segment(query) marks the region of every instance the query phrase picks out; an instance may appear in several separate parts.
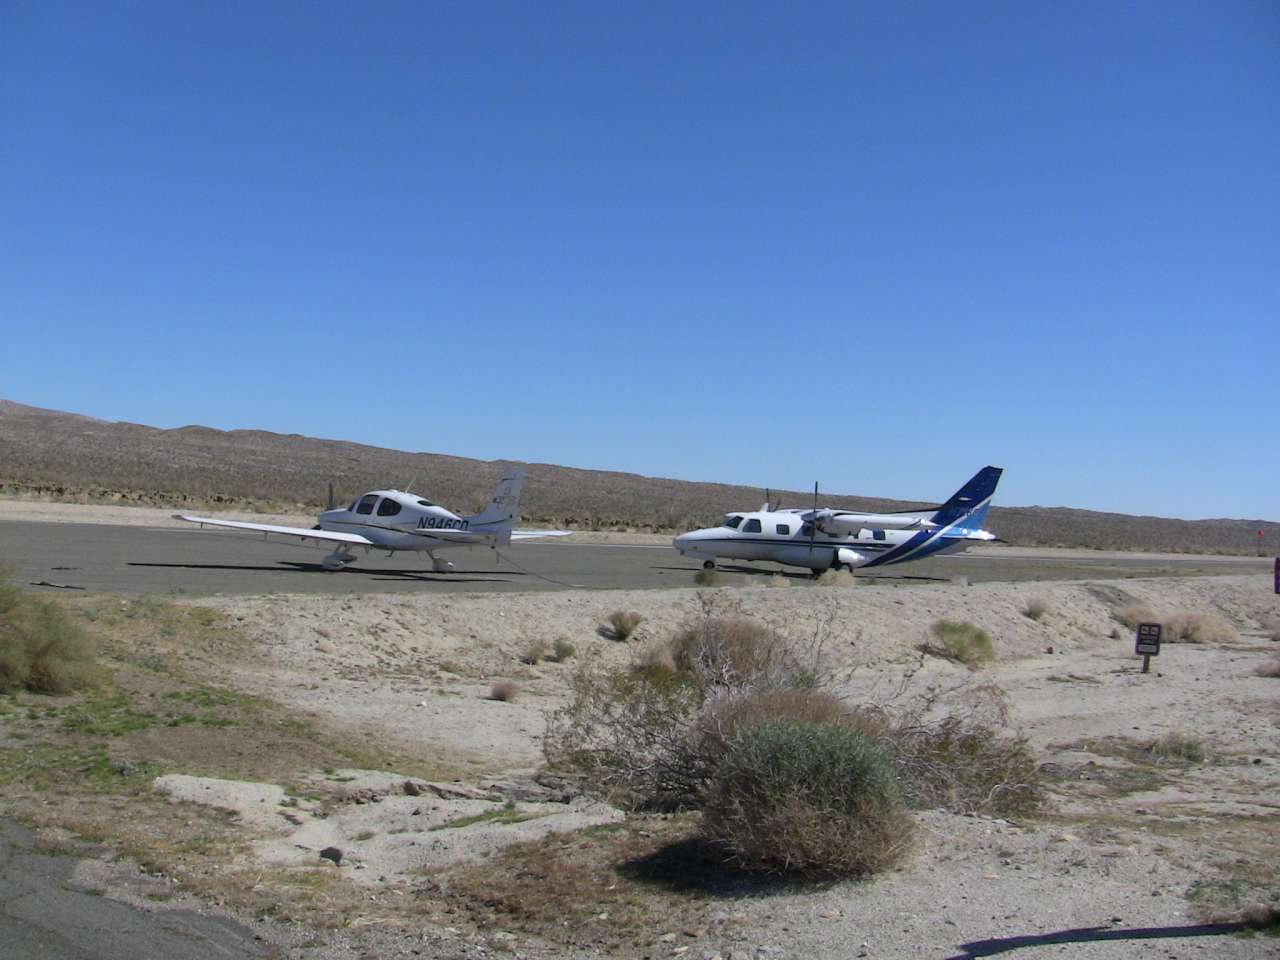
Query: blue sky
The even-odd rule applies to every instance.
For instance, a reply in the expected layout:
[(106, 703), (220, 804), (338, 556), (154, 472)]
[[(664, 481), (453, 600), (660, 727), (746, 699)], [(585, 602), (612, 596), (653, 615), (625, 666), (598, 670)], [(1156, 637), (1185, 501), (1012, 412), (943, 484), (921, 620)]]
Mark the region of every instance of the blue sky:
[(1272, 3), (569, 4), (65, 3), (0, 0), (0, 398), (154, 425), (260, 428), (489, 459), (509, 458), (693, 479), (927, 499), (945, 496), (988, 461), (1007, 468), (997, 501), (1184, 516), (1280, 519), (1280, 332), (1280, 9)]

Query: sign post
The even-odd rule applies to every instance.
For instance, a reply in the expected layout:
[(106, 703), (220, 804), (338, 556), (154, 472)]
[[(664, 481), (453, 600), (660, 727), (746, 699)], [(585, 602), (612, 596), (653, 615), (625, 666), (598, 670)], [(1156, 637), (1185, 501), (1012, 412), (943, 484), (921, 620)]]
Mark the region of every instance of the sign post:
[(1161, 623), (1142, 623), (1137, 626), (1135, 653), (1143, 656), (1143, 662), (1142, 673), (1149, 673), (1150, 658), (1160, 653)]

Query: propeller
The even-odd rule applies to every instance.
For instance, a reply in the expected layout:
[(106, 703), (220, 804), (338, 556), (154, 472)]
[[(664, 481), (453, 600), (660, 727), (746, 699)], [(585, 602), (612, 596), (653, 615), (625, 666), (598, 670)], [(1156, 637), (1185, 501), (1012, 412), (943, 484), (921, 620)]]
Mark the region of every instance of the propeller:
[(811, 561), (816, 538), (818, 505), (818, 482), (815, 480), (814, 489), (814, 498), (813, 513), (810, 522), (810, 538), (809, 551)]
[(326, 505), (326, 510), (334, 510), (336, 506), (335, 500), (334, 485), (333, 481), (331, 479), (328, 483), (328, 493)]

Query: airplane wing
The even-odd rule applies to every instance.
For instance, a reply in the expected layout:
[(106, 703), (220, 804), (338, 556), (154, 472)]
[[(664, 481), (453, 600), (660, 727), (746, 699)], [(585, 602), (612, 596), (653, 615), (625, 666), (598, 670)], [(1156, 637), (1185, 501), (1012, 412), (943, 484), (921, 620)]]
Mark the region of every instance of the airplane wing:
[(203, 525), (208, 525), (262, 533), (295, 537), (300, 539), (370, 546), (376, 546), (374, 542), (361, 535), (321, 530), (280, 526), (174, 514), (172, 518)]
[(572, 531), (554, 530), (513, 530), (511, 536), (511, 540), (520, 540), (547, 537), (559, 537), (571, 535)]

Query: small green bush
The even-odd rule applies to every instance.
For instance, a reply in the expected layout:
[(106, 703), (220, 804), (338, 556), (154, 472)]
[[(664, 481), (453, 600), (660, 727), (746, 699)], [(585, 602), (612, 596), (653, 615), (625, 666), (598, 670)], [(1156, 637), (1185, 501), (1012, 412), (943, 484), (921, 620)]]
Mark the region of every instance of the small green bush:
[(617, 610), (610, 614), (608, 618), (611, 632), (615, 640), (624, 641), (630, 639), (643, 619), (642, 615), (636, 612)]
[(721, 585), (722, 581), (722, 577), (718, 570), (714, 569), (700, 569), (695, 574), (694, 581), (697, 586), (706, 587), (715, 587)]
[(39, 600), (25, 593), (11, 581), (12, 570), (0, 568), (0, 693), (24, 689), (41, 694), (62, 694), (91, 685), (96, 678), (95, 645), (91, 637), (54, 602)]
[(885, 748), (856, 729), (798, 721), (769, 721), (745, 727), (732, 738), (711, 780), (703, 810), (702, 830), (707, 840), (740, 866), (749, 870), (835, 877), (870, 874), (897, 862), (909, 848), (913, 828), (897, 788), (892, 761)]
[(1033, 598), (1023, 607), (1022, 612), (1024, 616), (1034, 621), (1040, 621), (1048, 611), (1048, 603), (1042, 598)]
[(945, 620), (935, 621), (930, 630), (932, 639), (925, 644), (925, 651), (931, 654), (953, 660), (974, 669), (995, 659), (991, 639), (987, 633), (971, 623)]
[(547, 657), (548, 651), (545, 642), (540, 640), (532, 642), (521, 658), (521, 661), (530, 665), (537, 665)]
[(573, 657), (576, 653), (576, 647), (567, 638), (559, 637), (554, 641), (552, 653), (553, 658), (557, 663), (562, 663)]

